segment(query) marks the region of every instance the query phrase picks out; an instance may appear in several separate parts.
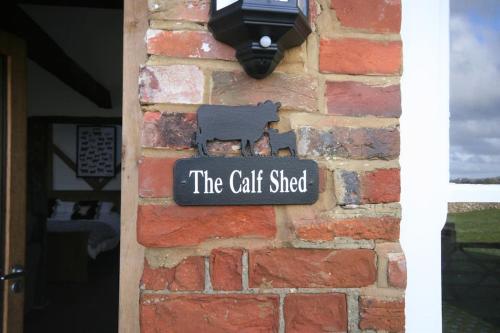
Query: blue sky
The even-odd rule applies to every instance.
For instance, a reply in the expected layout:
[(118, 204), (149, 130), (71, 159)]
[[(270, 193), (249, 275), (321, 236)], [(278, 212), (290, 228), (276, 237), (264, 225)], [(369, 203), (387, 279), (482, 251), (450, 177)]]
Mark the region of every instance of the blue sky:
[(451, 39), (450, 60), (450, 108), (451, 118), (450, 137), (451, 141), (450, 154), (450, 178), (460, 177), (477, 178), (500, 176), (500, 0), (451, 0), (450, 35)]

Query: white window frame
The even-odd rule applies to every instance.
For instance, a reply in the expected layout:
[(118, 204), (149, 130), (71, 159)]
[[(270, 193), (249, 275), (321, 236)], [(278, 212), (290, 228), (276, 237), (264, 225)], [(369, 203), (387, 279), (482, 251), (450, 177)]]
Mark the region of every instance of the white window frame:
[(441, 257), (440, 238), (441, 230), (446, 221), (449, 183), (449, 0), (425, 0), (413, 1), (402, 1), (403, 76), (401, 81), (403, 114), (401, 118), (401, 200), (402, 208), (401, 243), (407, 259), (408, 281), (406, 293), (406, 333), (430, 333), (442, 331), (441, 301)]

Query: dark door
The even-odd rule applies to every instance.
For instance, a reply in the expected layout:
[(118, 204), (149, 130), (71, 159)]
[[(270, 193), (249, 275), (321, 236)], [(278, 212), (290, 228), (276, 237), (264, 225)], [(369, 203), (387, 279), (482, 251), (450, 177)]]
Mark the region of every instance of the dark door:
[(24, 301), (24, 271), (25, 255), (26, 197), (26, 103), (25, 93), (26, 56), (24, 43), (19, 39), (0, 30), (0, 158), (0, 192), (1, 198), (0, 211), (0, 263), (1, 313), (2, 324), (0, 328), (3, 333), (21, 333), (23, 329)]
[[(0, 229), (0, 267), (4, 267), (4, 259), (5, 253), (4, 249), (5, 245), (4, 239), (5, 239), (5, 168), (6, 159), (5, 154), (6, 148), (6, 123), (7, 101), (6, 97), (7, 91), (6, 57), (4, 55), (0, 55), (0, 214), (1, 218)], [(0, 316), (3, 322), (3, 311), (4, 309), (3, 302), (0, 302)], [(0, 283), (0, 295), (3, 295), (3, 283)]]

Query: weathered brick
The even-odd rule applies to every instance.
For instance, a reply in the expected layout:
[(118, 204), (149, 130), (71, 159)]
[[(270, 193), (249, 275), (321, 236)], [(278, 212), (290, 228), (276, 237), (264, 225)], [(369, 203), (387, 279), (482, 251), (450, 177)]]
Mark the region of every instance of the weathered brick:
[(160, 158), (142, 157), (139, 164), (139, 196), (144, 197), (164, 197), (171, 196), (173, 191), (173, 169), (176, 159), (174, 158)]
[(208, 18), (210, 5), (210, 0), (155, 0), (150, 2), (152, 5), (150, 9), (157, 12), (153, 14), (153, 18), (158, 19), (198, 22), (204, 23), (208, 22)]
[(316, 0), (312, 0), (310, 1), (309, 2), (309, 15), (310, 23), (313, 28), (313, 31), (315, 31), (314, 27), (317, 23), (317, 19), (320, 14), (319, 3), (318, 5)]
[(331, 6), (336, 12), (338, 18), (343, 26), (353, 28), (384, 33), (388, 32), (397, 33), (400, 31), (401, 21), (401, 0), (374, 0), (370, 1), (358, 0), (331, 0)]
[(348, 250), (301, 249), (280, 248), (282, 249), (269, 249), (253, 250), (249, 252), (249, 280), (251, 287), (270, 288), (306, 287), (315, 288), (327, 287), (336, 288), (344, 288), (368, 286), (374, 283), (376, 279), (375, 254), (372, 250), (358, 249)]
[(204, 241), (212, 239), (240, 237), (273, 238), (276, 232), (275, 213), (272, 206), (230, 206), (208, 207), (182, 207), (175, 205), (140, 205), (138, 209), (137, 233), (139, 243), (149, 247), (171, 247), (196, 245)]
[(199, 333), (242, 332), (278, 332), (279, 322), (279, 296), (275, 295), (264, 296), (260, 295), (142, 295), (140, 305), (140, 317), (141, 333), (166, 332)]
[(404, 306), (404, 300), (393, 300), (371, 297), (361, 297), (359, 305), (360, 311), (360, 319), (359, 328), (364, 329), (383, 330), (393, 332), (403, 332), (405, 327)]
[(229, 46), (215, 40), (212, 34), (206, 31), (172, 31), (154, 30), (150, 29), (147, 33), (147, 51), (149, 54), (173, 57), (188, 58), (220, 59), (223, 60), (235, 60), (235, 50)]
[(188, 149), (193, 147), (194, 135), (197, 129), (196, 118), (196, 113), (171, 113), (167, 112), (163, 113), (155, 112), (145, 112), (142, 130), (142, 146), (147, 147), (179, 149)]
[(171, 268), (160, 267), (156, 268), (151, 267), (146, 259), (144, 266), (144, 269), (141, 281), (143, 288), (147, 290), (159, 290), (182, 291), (198, 291), (204, 289), (204, 257), (190, 257), (185, 259), (176, 266)]
[(401, 69), (401, 58), (402, 46), (400, 41), (376, 41), (352, 38), (342, 38), (340, 39), (322, 39), (320, 42), (320, 71), (324, 73), (355, 74), (366, 74), (371, 75), (380, 74), (384, 75), (399, 74)]
[(242, 259), (243, 249), (216, 249), (212, 251), (210, 258), (210, 272), (212, 285), (214, 290), (242, 290)]
[(310, 112), (318, 111), (316, 91), (318, 86), (317, 79), (310, 76), (291, 74), (274, 73), (265, 79), (259, 80), (254, 79), (242, 72), (216, 72), (212, 74), (213, 86), (211, 98), (213, 104), (234, 105), (240, 105), (255, 104), (267, 100), (280, 101), (283, 108)]
[(301, 127), (297, 129), (298, 143), (298, 155), (315, 158), (319, 157), (328, 158), (338, 157), (354, 159), (383, 159), (388, 160), (393, 159), (399, 156), (399, 149), (400, 137), (398, 128), (358, 128), (336, 127), (329, 130), (322, 130), (311, 127)]
[(381, 87), (371, 86), (356, 82), (327, 82), (326, 95), (328, 113), (333, 115), (354, 116), (362, 116), (371, 115), (379, 117), (399, 117), (401, 114), (401, 97), (399, 85), (393, 85), (385, 87)]
[(388, 261), (388, 268), (387, 272), (388, 284), (393, 287), (402, 289), (406, 288), (407, 278), (407, 274), (406, 261), (405, 257), (403, 253), (387, 253)]
[(361, 192), (361, 203), (378, 203), (399, 202), (400, 198), (400, 170), (396, 168), (390, 169), (377, 169), (373, 171), (364, 173), (360, 176)]
[(400, 219), (388, 216), (382, 217), (359, 217), (343, 219), (338, 219), (326, 217), (316, 217), (312, 219), (308, 218), (298, 218), (293, 220), (293, 224), (296, 235), (302, 240), (313, 241), (327, 241), (332, 240), (337, 237), (348, 237), (354, 239), (387, 240), (399, 240)]
[[(197, 128), (196, 113), (146, 112), (144, 114), (141, 138), (143, 147), (166, 148), (180, 150), (194, 148), (194, 139)], [(236, 154), (240, 152), (240, 141), (212, 141), (207, 144), (209, 154), (219, 156), (229, 154)], [(254, 152), (257, 155), (270, 155), (269, 138), (265, 135), (255, 143)]]
[[(241, 141), (213, 141), (208, 143), (207, 147), (210, 155), (219, 156), (223, 156), (229, 154), (240, 154), (241, 150)], [(264, 135), (255, 143), (254, 148), (254, 154), (261, 156), (268, 156), (271, 154), (268, 136)]]
[(360, 185), (358, 172), (354, 171), (342, 170), (335, 170), (334, 173), (335, 195), (336, 196), (337, 204), (342, 206), (349, 205), (357, 205), (361, 204), (360, 191)]
[(347, 332), (347, 309), (346, 298), (344, 294), (336, 293), (330, 294), (290, 294), (286, 296), (284, 304), (284, 311), (286, 331), (288, 333), (319, 332)]
[(398, 202), (400, 198), (400, 170), (396, 168), (390, 169), (377, 169), (373, 171), (359, 173), (355, 171), (343, 170), (337, 170), (334, 172), (335, 188), (335, 193), (338, 205), (355, 205), (373, 203), (381, 203)]
[(139, 90), (141, 103), (163, 103), (186, 104), (200, 104), (203, 102), (204, 86), (204, 76), (202, 71), (199, 67), (192, 65), (169, 65), (167, 66), (145, 66), (141, 67), (139, 78)]

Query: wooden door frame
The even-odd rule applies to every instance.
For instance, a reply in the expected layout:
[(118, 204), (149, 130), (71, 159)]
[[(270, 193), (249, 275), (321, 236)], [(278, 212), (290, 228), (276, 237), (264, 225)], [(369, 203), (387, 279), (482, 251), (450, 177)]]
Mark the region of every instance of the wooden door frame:
[(141, 111), (138, 94), (139, 70), (141, 65), (147, 61), (146, 45), (144, 40), (148, 26), (148, 5), (147, 0), (124, 0), (123, 75), (123, 111), (122, 134), (121, 223), (120, 266), (119, 333), (135, 333), (140, 332), (139, 314), (139, 301), (140, 291), (139, 287), (144, 258), (144, 248), (137, 243), (136, 230), (136, 222), (138, 199), (138, 163), (140, 156), (140, 125), (142, 121)]
[[(5, 262), (3, 271), (7, 273), (13, 265), (25, 265), (26, 205), (26, 189), (27, 124), (26, 107), (26, 46), (22, 40), (10, 34), (0, 31), (0, 54), (7, 56), (7, 121), (6, 132), (7, 144), (6, 148), (5, 215)], [(8, 281), (4, 286), (3, 299), (4, 303), (3, 320), (3, 332), (22, 332), (23, 327), (24, 303), (24, 293), (14, 294), (9, 292), (12, 281)], [(17, 245), (14, 252), (13, 245)], [(18, 246), (21, 241), (22, 246)]]

